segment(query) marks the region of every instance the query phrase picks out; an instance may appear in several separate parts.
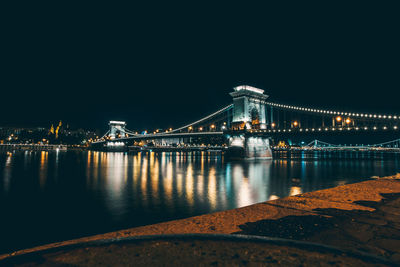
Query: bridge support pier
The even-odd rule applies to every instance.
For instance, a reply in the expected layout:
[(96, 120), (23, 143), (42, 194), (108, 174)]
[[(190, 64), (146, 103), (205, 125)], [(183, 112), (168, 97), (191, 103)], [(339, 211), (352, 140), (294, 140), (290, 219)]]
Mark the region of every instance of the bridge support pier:
[(244, 158), (253, 158), (272, 159), (272, 152), (270, 146), (269, 138), (261, 136), (247, 136), (244, 134), (240, 135), (234, 136), (229, 137), (228, 148), (225, 154), (227, 158), (237, 159)]

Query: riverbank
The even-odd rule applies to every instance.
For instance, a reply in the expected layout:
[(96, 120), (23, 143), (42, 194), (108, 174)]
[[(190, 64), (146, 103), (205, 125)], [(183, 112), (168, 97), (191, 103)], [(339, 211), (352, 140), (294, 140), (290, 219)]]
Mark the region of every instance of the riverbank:
[(11, 254), (1, 255), (0, 259), (4, 259), (11, 255), (15, 255), (82, 242), (114, 238), (148, 235), (181, 234), (196, 233), (257, 235), (307, 241), (348, 249), (361, 251), (386, 258), (392, 261), (400, 263), (400, 175), (340, 186), (334, 188), (311, 192), (289, 197), (261, 203), (241, 208), (178, 220), (124, 230), (46, 245), (30, 249), (21, 250)]

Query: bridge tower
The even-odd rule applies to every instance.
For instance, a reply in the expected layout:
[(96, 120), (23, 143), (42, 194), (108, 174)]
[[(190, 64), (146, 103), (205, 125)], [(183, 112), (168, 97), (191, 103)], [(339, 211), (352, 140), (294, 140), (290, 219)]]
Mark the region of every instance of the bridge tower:
[(245, 129), (266, 129), (266, 100), (269, 96), (264, 94), (264, 90), (250, 86), (246, 85), (242, 85), (240, 86), (234, 87), (234, 92), (229, 93), (233, 98), (233, 110), (232, 129), (236, 130)]
[(121, 137), (125, 137), (126, 131), (125, 129), (126, 123), (122, 121), (110, 121), (109, 124), (110, 128), (109, 133), (109, 135), (111, 139), (115, 139), (119, 134)]
[(232, 125), (229, 137), (229, 144), (226, 153), (226, 157), (237, 158), (272, 158), (272, 152), (270, 148), (269, 138), (262, 135), (255, 135), (245, 130), (250, 129), (266, 129), (266, 100), (269, 96), (264, 94), (264, 90), (246, 85), (242, 85), (234, 88), (234, 92), (229, 93), (233, 98), (233, 108)]

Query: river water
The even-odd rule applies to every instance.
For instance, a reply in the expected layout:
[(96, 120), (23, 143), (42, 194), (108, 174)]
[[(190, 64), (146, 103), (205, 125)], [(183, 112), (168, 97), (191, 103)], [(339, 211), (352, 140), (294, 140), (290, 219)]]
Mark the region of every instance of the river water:
[(0, 222), (0, 253), (42, 244), (143, 225), (236, 208), (276, 198), (362, 181), (374, 176), (385, 176), (400, 172), (400, 155), (395, 153), (387, 154), (362, 152), (330, 153), (293, 153), (283, 152), (275, 154), (274, 160), (246, 160), (227, 163), (218, 152), (160, 153), (149, 152), (132, 154), (126, 153), (82, 151), (52, 152), (41, 152), (17, 151), (12, 153), (8, 152), (0, 152), (0, 205), (1, 211)]

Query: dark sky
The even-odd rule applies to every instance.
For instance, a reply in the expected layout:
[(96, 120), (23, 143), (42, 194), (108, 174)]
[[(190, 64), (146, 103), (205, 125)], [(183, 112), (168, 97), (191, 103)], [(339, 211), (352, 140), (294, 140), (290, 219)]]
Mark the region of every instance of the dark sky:
[(127, 120), (129, 129), (137, 129), (178, 126), (197, 119), (231, 103), (229, 93), (235, 85), (248, 84), (264, 89), (272, 101), (316, 107), (336, 108), (346, 110), (400, 113), (397, 93), (400, 89), (399, 22), (398, 7), (387, 4), (370, 3), (363, 1), (349, 5), (345, 0), (342, 4), (311, 2), (307, 4), (285, 2), (280, 5), (249, 5), (217, 4), (208, 5), (157, 3), (153, 1), (147, 5), (96, 4), (88, 5), (37, 4), (3, 7), (0, 58), (1, 69), (0, 80), (1, 96), (0, 113), (0, 126), (47, 126), (61, 119), (75, 127), (106, 129), (108, 119)]

